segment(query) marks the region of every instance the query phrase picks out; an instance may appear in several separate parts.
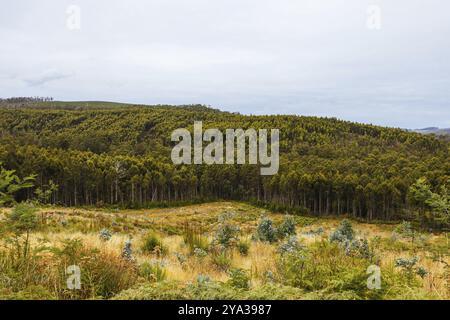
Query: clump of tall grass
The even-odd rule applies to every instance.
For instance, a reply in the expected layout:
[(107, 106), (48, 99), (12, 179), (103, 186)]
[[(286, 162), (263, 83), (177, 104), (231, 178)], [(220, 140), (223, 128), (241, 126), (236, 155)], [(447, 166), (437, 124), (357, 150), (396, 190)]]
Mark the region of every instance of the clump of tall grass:
[(211, 258), (212, 263), (215, 267), (221, 271), (226, 271), (230, 268), (232, 261), (231, 257), (231, 253), (227, 250), (222, 250), (218, 252), (214, 251)]
[(183, 238), (184, 242), (188, 247), (191, 254), (194, 254), (196, 248), (203, 249), (201, 250), (208, 251), (209, 247), (209, 243), (207, 237), (203, 236), (201, 230), (194, 228), (187, 224), (184, 227), (184, 231)]
[(240, 240), (237, 245), (237, 248), (240, 254), (244, 256), (247, 256), (250, 248), (250, 242), (246, 240)]
[[(0, 287), (8, 287), (9, 295), (18, 298), (22, 297), (26, 298), (39, 299), (38, 295), (41, 294), (45, 297), (52, 297), (60, 299), (76, 299), (109, 298), (121, 291), (134, 285), (138, 275), (134, 265), (111, 252), (87, 246), (80, 239), (64, 240), (60, 246), (49, 246), (45, 243), (31, 246), (26, 259), (17, 259), (15, 247), (7, 247), (0, 250)], [(68, 279), (71, 275), (67, 273), (69, 266), (75, 266), (80, 272), (80, 288), (72, 288), (68, 287)]]
[(153, 282), (157, 282), (165, 280), (167, 276), (167, 272), (163, 263), (159, 261), (154, 261), (150, 262), (146, 262), (142, 263), (139, 267), (139, 275), (144, 278), (148, 281)]
[[(136, 282), (138, 274), (136, 269), (135, 264), (113, 253), (84, 245), (82, 241), (76, 239), (64, 241), (62, 248), (56, 248), (53, 250), (55, 259), (58, 266), (60, 279), (60, 285), (58, 289), (58, 295), (63, 298), (76, 299), (85, 299), (101, 297), (104, 298), (109, 298), (121, 291), (132, 286)], [(67, 277), (66, 272), (66, 267), (72, 265), (78, 266), (80, 270), (81, 282), (81, 287), (77, 290), (70, 290), (67, 286), (66, 281)]]
[(163, 255), (167, 253), (168, 249), (164, 246), (162, 241), (161, 239), (155, 232), (151, 231), (144, 236), (143, 241), (141, 248), (142, 252), (147, 253), (153, 253), (159, 256), (159, 255)]

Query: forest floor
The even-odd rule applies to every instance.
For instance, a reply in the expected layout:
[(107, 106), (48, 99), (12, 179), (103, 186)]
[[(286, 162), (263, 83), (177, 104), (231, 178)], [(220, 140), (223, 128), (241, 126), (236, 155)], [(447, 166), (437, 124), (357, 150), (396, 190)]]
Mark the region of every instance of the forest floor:
[[(344, 218), (295, 216), (295, 238), (288, 237), (270, 242), (258, 240), (255, 236), (262, 217), (270, 218), (275, 229), (283, 223), (286, 215), (271, 212), (240, 202), (215, 202), (174, 208), (139, 210), (124, 210), (45, 207), (38, 211), (39, 228), (31, 233), (31, 254), (35, 259), (19, 266), (12, 259), (14, 248), (21, 248), (19, 244), (14, 245), (10, 238), (0, 239), (0, 298), (13, 299), (23, 298), (62, 299), (112, 298), (121, 299), (430, 299), (450, 299), (449, 234), (418, 232), (402, 234), (397, 224), (365, 223), (350, 220), (356, 239), (366, 239), (368, 247), (360, 246), (355, 249), (329, 240)], [(64, 288), (68, 264), (80, 265), (81, 289)], [(381, 285), (377, 288), (369, 288), (367, 284), (373, 265), (379, 266)], [(9, 210), (4, 209), (0, 217), (0, 224), (4, 222)], [(217, 244), (226, 237), (226, 248)]]

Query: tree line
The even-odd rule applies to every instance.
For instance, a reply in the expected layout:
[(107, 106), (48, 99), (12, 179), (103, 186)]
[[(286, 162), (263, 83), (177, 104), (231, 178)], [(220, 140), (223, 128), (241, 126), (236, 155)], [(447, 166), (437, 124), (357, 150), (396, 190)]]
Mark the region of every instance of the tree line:
[[(394, 129), (327, 118), (292, 116), (247, 116), (219, 111), (202, 106), (118, 106), (111, 108), (99, 104), (92, 108), (76, 108), (73, 104), (44, 107), (40, 102), (37, 107), (0, 108), (0, 160), (6, 168), (13, 170), (21, 177), (36, 174), (35, 187), (22, 190), (16, 195), (18, 200), (37, 198), (36, 190), (51, 190), (47, 202), (69, 206), (90, 205), (117, 205), (129, 207), (145, 207), (158, 202), (174, 203), (200, 200), (227, 199), (251, 201), (295, 209), (317, 215), (346, 214), (359, 218), (388, 220), (398, 218), (417, 204), (408, 197), (411, 186), (419, 179), (425, 177), (432, 190), (439, 190), (448, 183), (450, 175), (449, 142), (442, 138)], [(191, 129), (195, 120), (203, 121), (205, 128), (217, 128), (222, 131), (228, 128), (280, 128), (280, 169), (277, 175), (264, 177), (259, 175), (259, 167), (252, 165), (172, 165), (170, 153), (174, 143), (170, 141), (171, 132), (179, 127)]]

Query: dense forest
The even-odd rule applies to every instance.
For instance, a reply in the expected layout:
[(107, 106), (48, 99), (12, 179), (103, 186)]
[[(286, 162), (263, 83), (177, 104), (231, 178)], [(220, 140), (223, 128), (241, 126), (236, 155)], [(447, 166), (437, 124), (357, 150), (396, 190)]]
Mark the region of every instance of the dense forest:
[[(437, 192), (446, 186), (450, 178), (449, 143), (448, 138), (425, 135), (404, 130), (350, 122), (336, 119), (285, 115), (251, 116), (225, 112), (199, 105), (179, 106), (148, 106), (93, 102), (59, 102), (46, 99), (0, 100), (0, 162), (5, 169), (12, 170), (20, 177), (36, 175), (34, 187), (22, 190), (16, 194), (16, 200), (33, 199), (49, 191), (48, 202), (69, 206), (90, 205), (113, 205), (131, 207), (145, 207), (156, 203), (183, 202), (222, 199), (250, 201), (318, 215), (335, 214), (347, 214), (357, 218), (372, 219), (396, 219), (408, 213), (413, 203), (409, 196), (410, 187), (419, 179), (423, 177), (432, 190)], [(172, 147), (171, 134), (175, 128), (192, 128), (195, 120), (203, 121), (204, 128), (217, 128), (223, 131), (229, 128), (280, 128), (280, 171), (275, 176), (261, 176), (256, 165), (173, 165), (170, 156)]]

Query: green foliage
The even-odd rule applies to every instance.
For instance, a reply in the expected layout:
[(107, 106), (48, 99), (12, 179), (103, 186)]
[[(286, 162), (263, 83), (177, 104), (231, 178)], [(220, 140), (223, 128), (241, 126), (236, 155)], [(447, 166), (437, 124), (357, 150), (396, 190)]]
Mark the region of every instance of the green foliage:
[(141, 248), (142, 252), (147, 253), (153, 253), (158, 255), (165, 254), (167, 253), (167, 249), (163, 244), (162, 240), (161, 239), (155, 232), (151, 231), (152, 232), (147, 233), (143, 239), (143, 242)]
[(240, 230), (238, 226), (232, 225), (229, 223), (225, 222), (220, 224), (216, 232), (214, 240), (215, 243), (220, 245), (225, 248), (231, 247), (232, 246), (236, 244), (239, 239), (239, 234)]
[(357, 299), (362, 299), (373, 298), (373, 294), (382, 294), (373, 292), (367, 288), (367, 276), (366, 271), (370, 263), (367, 259), (362, 258), (358, 256), (348, 255), (336, 244), (323, 241), (315, 243), (307, 249), (301, 246), (292, 246), (293, 250), (284, 250), (279, 256), (277, 260), (277, 270), (278, 278), (286, 285), (297, 287), (309, 292), (347, 294), (346, 298)]
[(353, 229), (350, 221), (346, 219), (343, 219), (340, 223), (339, 227), (330, 235), (330, 241), (333, 242), (343, 243), (345, 242), (352, 241), (354, 237), (354, 231)]
[[(123, 290), (130, 288), (136, 282), (138, 275), (133, 265), (125, 261), (119, 256), (84, 245), (82, 241), (77, 239), (63, 241), (61, 246), (51, 247), (43, 243), (31, 246), (27, 257), (18, 257), (15, 246), (8, 246), (0, 249), (0, 298), (13, 299), (77, 299), (108, 298)], [(70, 290), (67, 286), (67, 266), (75, 265), (79, 267), (81, 272), (81, 290)], [(1, 291), (4, 286), (7, 290)]]
[(190, 251), (191, 254), (194, 254), (195, 248), (199, 248), (205, 251), (208, 251), (209, 247), (209, 243), (207, 238), (202, 235), (201, 231), (186, 224), (184, 228), (184, 232), (183, 237), (184, 242), (188, 247)]
[(188, 285), (174, 281), (166, 281), (149, 284), (140, 285), (134, 288), (126, 290), (114, 297), (114, 299), (123, 300), (194, 300), (218, 300), (222, 299), (229, 300), (298, 300), (304, 298), (304, 293), (301, 289), (285, 286), (278, 284), (268, 284), (248, 290), (233, 287), (226, 283), (215, 282), (216, 281), (203, 281)]
[[(426, 178), (419, 178), (409, 189), (409, 197), (413, 199), (413, 203), (419, 206), (419, 213), (418, 220), (427, 225), (431, 225), (439, 228), (444, 227), (450, 227), (450, 191), (449, 187), (450, 183), (450, 178), (441, 186), (439, 193), (432, 192), (431, 187)], [(430, 221), (427, 221), (427, 210), (431, 215)]]
[(196, 257), (201, 259), (206, 257), (208, 254), (209, 253), (204, 250), (200, 248), (195, 248), (194, 250), (194, 254)]
[(33, 204), (27, 203), (21, 203), (16, 205), (12, 211), (8, 216), (6, 222), (8, 227), (15, 233), (19, 235), (24, 233), (28, 233), (34, 229), (37, 228), (38, 224), (36, 213), (38, 210)]
[(295, 230), (296, 225), (296, 221), (294, 217), (288, 215), (284, 217), (283, 221), (277, 230), (278, 232), (279, 237), (282, 238), (297, 234), (296, 233), (296, 228)]
[[(24, 177), (37, 173), (38, 198), (47, 190), (50, 180), (61, 187), (52, 194), (50, 202), (71, 206), (105, 204), (126, 207), (143, 207), (181, 202), (194, 202), (207, 199), (231, 199), (255, 202), (272, 211), (294, 214), (347, 214), (358, 219), (397, 219), (402, 211), (408, 209), (412, 200), (405, 201), (410, 186), (421, 177), (427, 177), (434, 194), (439, 194), (440, 198), (434, 197), (427, 210), (440, 219), (445, 219), (444, 210), (448, 201), (444, 199), (442, 189), (448, 176), (449, 143), (445, 139), (394, 129), (323, 118), (288, 116), (247, 116), (218, 111), (202, 106), (140, 106), (105, 103), (28, 102), (21, 108), (0, 107), (0, 159), (8, 170), (16, 170), (17, 174)], [(279, 128), (281, 133), (280, 142), (280, 170), (278, 176), (254, 178), (259, 175), (257, 166), (232, 165), (228, 166), (174, 166), (170, 159), (172, 144), (169, 133), (178, 128), (192, 129), (193, 120), (202, 120), (205, 128), (256, 128)], [(15, 196), (21, 199), (37, 198), (32, 192), (18, 192)], [(257, 201), (262, 191), (264, 189), (264, 202)], [(0, 188), (8, 202), (13, 199)]]
[(165, 280), (167, 276), (167, 272), (162, 263), (158, 261), (154, 261), (152, 262), (145, 262), (140, 265), (139, 266), (139, 275), (144, 278), (148, 281), (153, 282), (158, 282), (163, 281)]
[(7, 217), (4, 228), (13, 234), (12, 238), (7, 238), (7, 242), (14, 246), (14, 252), (18, 253), (15, 259), (21, 263), (28, 263), (28, 259), (30, 251), (30, 240), (29, 238), (30, 232), (38, 227), (38, 220), (36, 214), (38, 210), (33, 204), (27, 203), (20, 203), (15, 206), (12, 211)]
[(135, 259), (134, 258), (133, 254), (132, 243), (131, 239), (128, 239), (125, 243), (123, 248), (122, 251), (121, 257), (125, 260), (129, 262), (134, 262)]
[(101, 230), (99, 234), (99, 238), (104, 241), (109, 241), (111, 239), (112, 235), (110, 231), (107, 229), (105, 228)]
[(37, 201), (42, 204), (46, 204), (51, 202), (51, 198), (54, 193), (58, 190), (58, 185), (54, 184), (55, 183), (51, 180), (50, 180), (48, 185), (43, 188), (38, 188), (35, 190), (35, 194), (37, 198)]
[(230, 253), (225, 250), (224, 250), (217, 252), (213, 252), (212, 257), (212, 262), (219, 270), (224, 271), (228, 270), (230, 267), (232, 262), (231, 260)]
[(228, 284), (232, 286), (233, 287), (242, 289), (247, 290), (250, 288), (250, 278), (247, 270), (242, 269), (238, 268), (236, 269), (232, 269), (228, 271), (230, 278)]
[(240, 254), (244, 256), (248, 255), (248, 254), (250, 247), (250, 242), (245, 240), (242, 240), (238, 242), (237, 247)]
[(274, 226), (272, 220), (266, 217), (263, 217), (260, 221), (257, 227), (255, 238), (258, 240), (267, 242), (272, 243), (277, 241), (277, 230)]
[(400, 237), (408, 239), (412, 243), (414, 243), (416, 238), (417, 238), (418, 234), (415, 229), (412, 223), (408, 221), (403, 221), (402, 223), (397, 226), (394, 230), (394, 236), (399, 235)]
[[(109, 298), (121, 291), (130, 287), (136, 283), (138, 275), (134, 264), (114, 254), (86, 246), (79, 240), (64, 240), (62, 248), (53, 248), (54, 258), (59, 266), (59, 270), (60, 286), (57, 293), (61, 298), (76, 299), (85, 299), (101, 297), (104, 298)], [(80, 268), (81, 274), (81, 290), (68, 290), (66, 284), (67, 276), (65, 272), (66, 268), (71, 265), (76, 265)]]
[(299, 242), (296, 236), (295, 235), (290, 237), (289, 237), (287, 241), (281, 244), (278, 248), (277, 252), (283, 255), (284, 254), (292, 254), (296, 253), (305, 248)]
[(33, 183), (35, 179), (35, 175), (31, 175), (22, 179), (21, 179), (15, 174), (16, 170), (7, 170), (3, 168), (1, 160), (0, 162), (0, 206), (8, 204), (14, 203), (14, 195), (21, 190), (33, 187)]
[(419, 275), (422, 279), (423, 278), (428, 274), (428, 272), (424, 267), (416, 265), (419, 261), (419, 257), (412, 257), (410, 258), (399, 258), (395, 260), (395, 267), (400, 268), (401, 268), (404, 273), (409, 281), (413, 281), (415, 275)]

